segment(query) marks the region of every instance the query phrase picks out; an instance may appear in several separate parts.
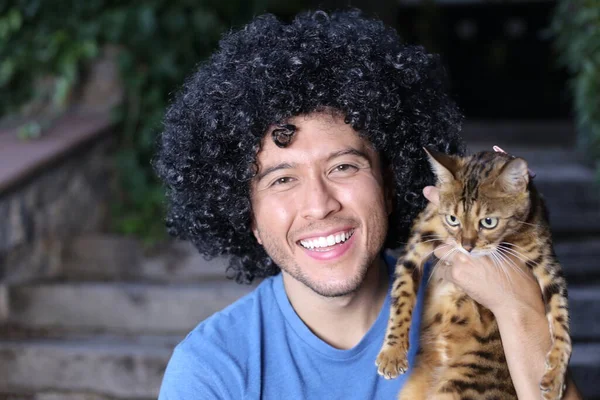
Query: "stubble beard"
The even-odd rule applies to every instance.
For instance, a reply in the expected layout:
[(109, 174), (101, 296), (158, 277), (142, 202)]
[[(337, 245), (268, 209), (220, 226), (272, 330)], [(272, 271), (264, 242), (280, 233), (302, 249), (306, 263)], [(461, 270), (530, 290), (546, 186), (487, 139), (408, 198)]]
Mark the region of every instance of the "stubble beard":
[(359, 262), (359, 267), (357, 271), (354, 275), (349, 277), (343, 282), (335, 285), (327, 284), (327, 282), (317, 282), (309, 277), (295, 260), (282, 249), (268, 235), (264, 235), (261, 231), (261, 237), (263, 240), (263, 246), (266, 252), (271, 258), (275, 264), (279, 266), (281, 270), (310, 289), (317, 294), (323, 297), (329, 298), (333, 298), (346, 296), (355, 292), (361, 287), (366, 277), (369, 266), (373, 264), (378, 254), (369, 255), (365, 254)]

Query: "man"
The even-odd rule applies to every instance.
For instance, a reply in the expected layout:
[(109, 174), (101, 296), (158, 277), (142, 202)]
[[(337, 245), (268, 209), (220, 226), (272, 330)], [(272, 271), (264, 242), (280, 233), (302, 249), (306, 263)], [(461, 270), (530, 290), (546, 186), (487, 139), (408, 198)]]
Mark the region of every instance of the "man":
[[(161, 400), (212, 398), (322, 399), (327, 398), (395, 398), (407, 376), (388, 381), (376, 374), (375, 359), (383, 341), (389, 310), (389, 287), (395, 261), (382, 255), (382, 250), (403, 245), (412, 219), (425, 205), (420, 191), (434, 180), (422, 148), (426, 145), (451, 154), (464, 152), (458, 134), (462, 116), (444, 91), (445, 77), (438, 59), (418, 47), (403, 46), (393, 31), (354, 12), (328, 14), (320, 12), (301, 14), (290, 24), (283, 24), (271, 16), (260, 17), (244, 28), (225, 36), (214, 56), (191, 77), (167, 113), (155, 168), (168, 187), (169, 211), (167, 223), (173, 236), (192, 241), (203, 255), (230, 255), (229, 270), (240, 283), (267, 277), (253, 293), (201, 323), (175, 350), (164, 377)], [(469, 260), (453, 259), (445, 277), (459, 285), (483, 305), (497, 311), (511, 372), (519, 397), (526, 399), (540, 398), (539, 382), (543, 372), (545, 351), (549, 346), (549, 335), (538, 286), (518, 273), (513, 273), (514, 286), (507, 293), (495, 268), (473, 268)], [(420, 301), (412, 323), (409, 361), (414, 361), (418, 340)], [(429, 201), (438, 201), (434, 187), (425, 188)], [(578, 398), (573, 388), (565, 398)]]

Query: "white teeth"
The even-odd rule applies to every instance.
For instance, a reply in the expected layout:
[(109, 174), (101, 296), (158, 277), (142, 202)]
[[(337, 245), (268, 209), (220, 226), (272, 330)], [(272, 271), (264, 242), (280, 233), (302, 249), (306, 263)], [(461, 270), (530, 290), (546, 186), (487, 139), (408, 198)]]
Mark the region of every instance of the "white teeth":
[(326, 247), (332, 246), (338, 243), (341, 243), (349, 239), (352, 235), (353, 231), (347, 231), (349, 232), (344, 232), (330, 235), (326, 237), (320, 237), (312, 239), (302, 240), (301, 239), (300, 244), (304, 247), (310, 249)]

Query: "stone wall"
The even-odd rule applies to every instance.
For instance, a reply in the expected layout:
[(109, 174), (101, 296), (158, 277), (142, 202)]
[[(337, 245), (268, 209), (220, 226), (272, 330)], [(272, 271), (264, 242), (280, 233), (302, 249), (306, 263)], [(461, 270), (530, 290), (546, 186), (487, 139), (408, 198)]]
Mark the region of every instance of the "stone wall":
[(83, 233), (103, 230), (108, 220), (108, 205), (112, 184), (111, 161), (110, 157), (113, 141), (109, 135), (104, 135), (73, 151), (49, 165), (44, 167), (44, 171), (0, 194), (0, 282), (11, 284), (34, 279), (56, 276), (60, 269), (62, 251), (70, 238)]

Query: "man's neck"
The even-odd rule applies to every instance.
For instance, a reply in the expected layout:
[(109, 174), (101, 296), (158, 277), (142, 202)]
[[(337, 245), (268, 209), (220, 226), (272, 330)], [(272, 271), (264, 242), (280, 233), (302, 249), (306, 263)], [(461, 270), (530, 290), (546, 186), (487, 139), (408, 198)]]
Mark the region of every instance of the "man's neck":
[(339, 349), (349, 349), (357, 345), (371, 327), (379, 315), (387, 294), (389, 279), (385, 262), (379, 258), (368, 269), (361, 287), (354, 292), (345, 296), (329, 298), (320, 295), (282, 271), (283, 281), (289, 301), (297, 314), (315, 335), (332, 346)]

